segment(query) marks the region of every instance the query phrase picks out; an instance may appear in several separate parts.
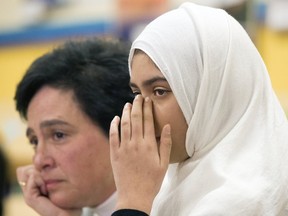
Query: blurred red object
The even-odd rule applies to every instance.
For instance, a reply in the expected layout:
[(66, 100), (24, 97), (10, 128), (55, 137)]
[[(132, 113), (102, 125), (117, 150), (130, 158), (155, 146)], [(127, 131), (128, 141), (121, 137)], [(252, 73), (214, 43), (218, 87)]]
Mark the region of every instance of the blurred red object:
[(132, 0), (117, 0), (117, 15), (120, 22), (130, 22), (134, 20), (141, 20), (147, 18), (154, 17), (159, 15), (166, 11), (168, 6), (168, 0), (136, 0), (138, 1)]

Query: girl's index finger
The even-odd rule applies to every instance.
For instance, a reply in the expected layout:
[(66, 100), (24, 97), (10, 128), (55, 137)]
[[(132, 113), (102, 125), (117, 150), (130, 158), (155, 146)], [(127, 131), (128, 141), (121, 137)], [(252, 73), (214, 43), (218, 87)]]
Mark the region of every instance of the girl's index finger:
[(139, 137), (143, 138), (143, 110), (142, 112), (143, 106), (143, 98), (140, 94), (136, 96), (133, 102), (132, 110), (131, 111), (131, 130), (132, 132), (131, 137), (136, 136), (134, 137)]
[(143, 117), (144, 133), (144, 137), (152, 136), (154, 139), (155, 135), (154, 120), (152, 106), (152, 102), (150, 98), (148, 97), (146, 97), (144, 101), (143, 110), (144, 115)]
[(118, 116), (115, 116), (111, 122), (110, 126), (109, 137), (110, 146), (111, 152), (111, 156), (112, 158), (112, 153), (113, 153), (115, 149), (119, 148), (120, 144), (119, 135), (118, 127), (119, 123), (120, 120)]
[(122, 143), (126, 143), (130, 140), (131, 136), (131, 105), (130, 103), (126, 103), (123, 109), (121, 120), (121, 141)]

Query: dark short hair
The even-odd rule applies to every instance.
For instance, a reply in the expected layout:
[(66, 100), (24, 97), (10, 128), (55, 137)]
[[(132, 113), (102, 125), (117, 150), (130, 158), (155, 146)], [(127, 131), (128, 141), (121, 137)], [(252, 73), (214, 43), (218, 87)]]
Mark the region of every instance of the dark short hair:
[(51, 52), (44, 55), (35, 60), (26, 72), (17, 87), (15, 96), (16, 108), (22, 118), (27, 119), (27, 110), (30, 102), (34, 95), (44, 86), (50, 86), (54, 88), (73, 91), (75, 98), (83, 112), (96, 124), (100, 126), (108, 136), (111, 119), (116, 115), (121, 115), (123, 106), (127, 102), (132, 102), (133, 98), (129, 85), (128, 58), (130, 44), (118, 41), (97, 38), (81, 41), (69, 41), (58, 47)]

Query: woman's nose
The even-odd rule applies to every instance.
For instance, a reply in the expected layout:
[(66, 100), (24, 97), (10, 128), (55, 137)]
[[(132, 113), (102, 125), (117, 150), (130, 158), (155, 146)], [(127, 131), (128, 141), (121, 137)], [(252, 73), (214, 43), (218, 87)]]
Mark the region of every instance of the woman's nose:
[(52, 167), (54, 163), (53, 158), (50, 152), (48, 147), (44, 144), (39, 142), (36, 148), (35, 154), (33, 158), (33, 162), (37, 170), (40, 171), (46, 170)]

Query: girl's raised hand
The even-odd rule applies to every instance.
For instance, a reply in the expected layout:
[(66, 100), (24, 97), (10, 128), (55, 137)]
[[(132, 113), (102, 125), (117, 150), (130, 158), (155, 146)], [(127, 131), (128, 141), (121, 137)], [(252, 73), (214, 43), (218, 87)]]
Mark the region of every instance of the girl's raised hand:
[[(110, 138), (111, 160), (118, 195), (118, 199), (116, 209), (135, 209), (143, 211), (149, 214), (155, 197), (159, 191), (167, 169), (168, 167), (171, 148), (172, 144), (170, 130), (171, 132), (170, 125), (165, 125), (162, 130), (160, 141), (157, 142), (155, 135), (154, 121), (152, 107), (152, 101), (148, 98), (144, 99), (141, 95), (137, 95), (132, 105), (128, 103), (124, 107), (121, 120), (116, 116), (111, 123), (110, 132)], [(119, 123), (121, 126), (121, 133), (119, 136)]]

